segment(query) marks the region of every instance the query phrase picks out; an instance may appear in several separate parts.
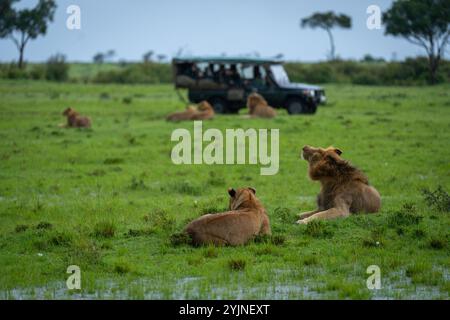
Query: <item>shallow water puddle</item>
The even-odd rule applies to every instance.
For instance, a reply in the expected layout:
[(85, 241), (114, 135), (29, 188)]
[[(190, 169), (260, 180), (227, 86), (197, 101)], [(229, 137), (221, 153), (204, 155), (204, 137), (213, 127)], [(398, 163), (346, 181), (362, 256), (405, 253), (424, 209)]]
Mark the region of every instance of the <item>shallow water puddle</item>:
[[(262, 285), (245, 287), (239, 284), (233, 283), (226, 287), (222, 286), (214, 286), (203, 277), (188, 276), (175, 280), (173, 287), (167, 287), (152, 280), (140, 279), (129, 282), (97, 281), (94, 288), (85, 289), (80, 292), (67, 290), (65, 282), (56, 282), (46, 286), (30, 288), (18, 288), (0, 291), (0, 299), (14, 299), (21, 300), (36, 299), (40, 300), (45, 299), (172, 299), (176, 300), (191, 299), (261, 299), (265, 300), (304, 299), (318, 299), (337, 298), (337, 291), (319, 292), (311, 288), (318, 288), (317, 283), (311, 283), (307, 280), (297, 284), (281, 283), (271, 283)], [(398, 274), (402, 280), (393, 282), (385, 279), (380, 290), (371, 290), (371, 299), (442, 299), (445, 294), (436, 287), (412, 284), (410, 279), (404, 275), (404, 270)], [(449, 275), (446, 271), (444, 278), (448, 279)]]

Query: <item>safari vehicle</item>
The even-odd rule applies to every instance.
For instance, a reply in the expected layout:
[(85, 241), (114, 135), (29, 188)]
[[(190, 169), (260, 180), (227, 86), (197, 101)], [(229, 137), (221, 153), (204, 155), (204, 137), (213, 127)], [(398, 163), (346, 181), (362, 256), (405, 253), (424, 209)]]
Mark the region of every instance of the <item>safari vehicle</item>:
[(237, 57), (184, 57), (172, 59), (174, 83), (176, 89), (188, 89), (188, 98), (191, 103), (198, 103), (203, 100), (208, 101), (217, 113), (235, 113), (245, 107), (247, 96), (253, 92), (257, 92), (263, 96), (271, 106), (278, 108), (286, 108), (289, 114), (310, 114), (315, 113), (318, 105), (326, 102), (324, 89), (320, 87), (301, 83), (291, 83), (281, 61), (277, 59), (247, 58)]

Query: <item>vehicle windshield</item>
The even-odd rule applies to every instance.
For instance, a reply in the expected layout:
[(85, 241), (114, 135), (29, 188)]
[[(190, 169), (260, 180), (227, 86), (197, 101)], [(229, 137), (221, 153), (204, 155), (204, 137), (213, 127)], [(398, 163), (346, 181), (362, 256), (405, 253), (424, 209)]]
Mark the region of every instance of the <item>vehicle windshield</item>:
[(274, 79), (278, 85), (287, 84), (291, 83), (290, 82), (289, 78), (283, 66), (278, 64), (276, 65), (271, 65), (270, 68), (272, 74)]

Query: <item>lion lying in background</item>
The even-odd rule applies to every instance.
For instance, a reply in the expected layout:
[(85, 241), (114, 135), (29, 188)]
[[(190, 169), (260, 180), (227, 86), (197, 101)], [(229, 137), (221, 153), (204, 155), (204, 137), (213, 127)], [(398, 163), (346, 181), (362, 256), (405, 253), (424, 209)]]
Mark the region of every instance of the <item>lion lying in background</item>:
[(300, 219), (296, 222), (300, 224), (305, 224), (315, 219), (331, 219), (339, 217), (345, 217), (353, 213), (363, 212), (368, 213), (378, 212), (381, 206), (381, 200), (380, 195), (376, 189), (368, 184), (368, 180), (362, 172), (340, 157), (342, 152), (338, 149), (331, 147), (324, 149), (304, 146), (302, 150), (302, 156), (309, 164), (309, 175), (311, 179), (320, 181), (322, 187), (317, 199), (318, 203), (318, 208), (317, 210), (300, 214)]
[(265, 99), (260, 94), (256, 93), (253, 93), (248, 96), (247, 101), (247, 107), (249, 110), (249, 114), (251, 117), (272, 118), (276, 116), (276, 112), (274, 108), (270, 107)]
[(84, 127), (88, 128), (91, 127), (91, 121), (89, 117), (84, 116), (80, 116), (78, 112), (77, 112), (73, 109), (69, 107), (63, 112), (63, 116), (67, 116), (67, 124), (65, 125), (61, 125), (59, 126), (66, 127)]
[(192, 116), (192, 120), (204, 120), (211, 119), (214, 117), (215, 113), (213, 108), (207, 101), (203, 101), (198, 104), (197, 110)]
[(197, 219), (191, 222), (186, 226), (185, 231), (192, 239), (193, 244), (197, 245), (204, 244), (227, 245), (242, 245), (246, 243), (256, 235), (271, 234), (269, 219), (265, 209), (257, 198), (255, 189), (251, 188), (244, 188), (235, 190), (230, 188), (228, 191), (230, 198), (229, 211), (222, 213), (204, 215)]
[(215, 116), (214, 110), (210, 104), (206, 101), (202, 101), (196, 107), (191, 105), (187, 107), (185, 111), (172, 113), (165, 119), (168, 121), (172, 121), (177, 122), (175, 121), (192, 120), (204, 120), (211, 119)]

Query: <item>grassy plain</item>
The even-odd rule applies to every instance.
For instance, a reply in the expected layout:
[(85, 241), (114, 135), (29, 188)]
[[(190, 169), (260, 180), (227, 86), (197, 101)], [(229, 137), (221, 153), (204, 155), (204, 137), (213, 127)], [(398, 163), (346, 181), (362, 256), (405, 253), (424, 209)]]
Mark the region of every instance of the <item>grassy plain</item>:
[[(295, 299), (333, 298), (367, 299), (374, 298), (427, 298), (448, 299), (450, 288), (450, 221), (446, 191), (450, 190), (450, 86), (422, 87), (373, 87), (342, 85), (326, 85), (329, 105), (321, 107), (315, 116), (290, 116), (282, 110), (275, 120), (243, 119), (236, 115), (221, 115), (203, 124), (203, 128), (280, 128), (280, 169), (276, 176), (261, 176), (257, 165), (173, 165), (169, 154), (175, 143), (170, 141), (171, 132), (178, 127), (192, 130), (192, 123), (168, 123), (163, 119), (167, 113), (184, 108), (171, 86), (137, 86), (64, 84), (26, 81), (0, 81), (0, 298), (99, 298), (160, 299), (198, 298)], [(355, 215), (343, 220), (330, 221), (303, 226), (295, 225), (297, 213), (313, 209), (319, 185), (307, 179), (307, 164), (299, 158), (299, 149), (305, 144), (320, 146), (333, 145), (343, 150), (343, 156), (366, 172), (371, 183), (381, 192), (383, 204), (382, 212), (372, 215)], [(253, 186), (270, 215), (274, 235), (271, 240), (257, 242), (241, 247), (194, 247), (171, 244), (171, 235), (180, 231), (187, 221), (205, 213), (225, 210), (228, 202), (226, 190), (230, 187)], [(87, 130), (57, 128), (64, 121), (61, 113), (68, 105), (93, 118), (93, 129)], [(82, 290), (66, 290), (67, 267), (72, 264), (80, 266), (82, 274)], [(381, 271), (382, 289), (368, 290), (366, 268), (377, 264)], [(435, 191), (440, 185), (444, 191), (425, 197), (422, 189)]]

